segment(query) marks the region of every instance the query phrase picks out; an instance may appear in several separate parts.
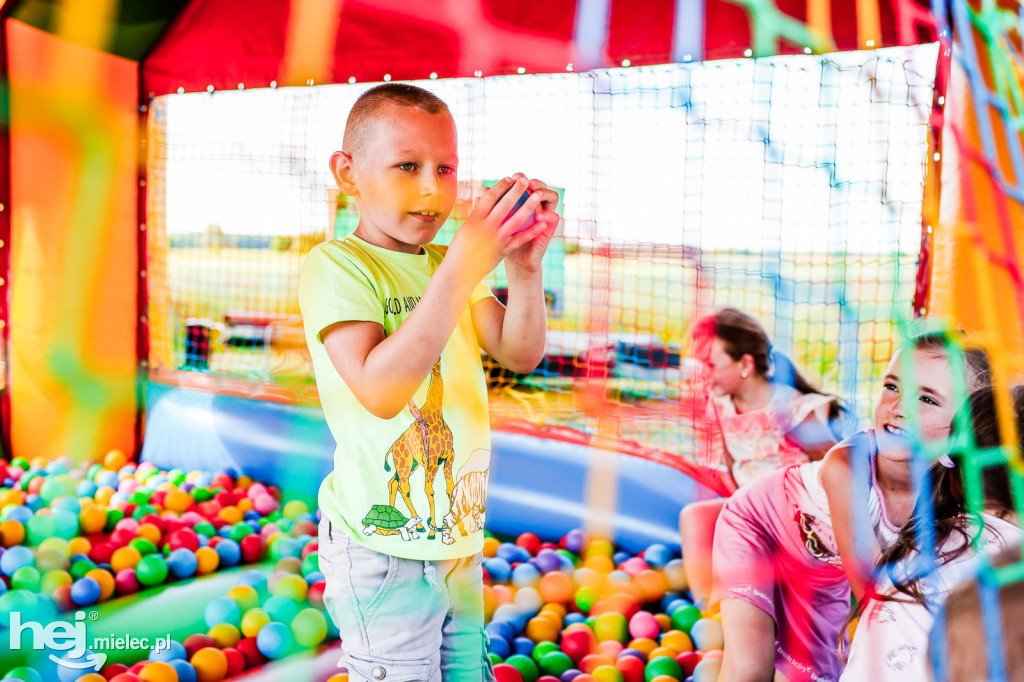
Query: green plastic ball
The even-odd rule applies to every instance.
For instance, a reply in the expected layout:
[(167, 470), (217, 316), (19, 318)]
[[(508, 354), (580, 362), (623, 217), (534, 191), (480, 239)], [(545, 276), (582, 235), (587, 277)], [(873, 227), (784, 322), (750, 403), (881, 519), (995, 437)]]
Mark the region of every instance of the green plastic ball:
[(692, 627), (702, 616), (700, 610), (695, 606), (691, 604), (686, 604), (675, 609), (670, 615), (672, 626), (675, 629), (680, 630), (689, 634)]
[(69, 572), (73, 579), (77, 580), (85, 576), (88, 572), (93, 570), (97, 567), (95, 563), (88, 559), (79, 559), (72, 564)]
[(667, 656), (659, 656), (648, 662), (644, 673), (646, 682), (650, 682), (655, 678), (661, 676), (669, 676), (675, 679), (684, 679), (682, 668), (676, 660)]
[(19, 667), (13, 669), (6, 673), (2, 679), (11, 679), (22, 680), (22, 682), (43, 682), (43, 679), (39, 673), (32, 668), (28, 667)]
[(143, 557), (136, 568), (136, 577), (141, 584), (148, 587), (160, 584), (166, 580), (168, 573), (168, 567), (162, 555), (154, 553)]
[(514, 654), (505, 659), (505, 663), (512, 666), (518, 670), (522, 676), (524, 682), (535, 682), (538, 678), (540, 673), (536, 664), (530, 657), (520, 654)]
[(53, 518), (48, 515), (37, 515), (28, 520), (26, 527), (26, 538), (29, 545), (38, 545), (44, 540), (55, 535), (55, 526)]
[(572, 659), (565, 653), (559, 650), (555, 650), (544, 654), (540, 660), (540, 669), (544, 674), (559, 677), (568, 670), (574, 667)]
[(320, 644), (327, 637), (327, 624), (322, 612), (315, 608), (306, 608), (299, 612), (292, 621), (291, 628), (296, 642), (304, 647), (311, 648)]

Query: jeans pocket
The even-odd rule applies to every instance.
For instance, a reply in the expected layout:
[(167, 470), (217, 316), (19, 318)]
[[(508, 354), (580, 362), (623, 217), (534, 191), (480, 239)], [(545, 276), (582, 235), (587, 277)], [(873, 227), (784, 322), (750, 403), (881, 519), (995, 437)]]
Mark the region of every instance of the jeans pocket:
[(361, 678), (372, 681), (391, 682), (425, 682), (429, 680), (430, 662), (425, 660), (407, 661), (392, 661), (355, 655), (345, 655), (342, 664), (349, 668), (350, 676), (354, 672)]
[(365, 619), (369, 620), (388, 594), (396, 578), (400, 560), (365, 547), (349, 539), (348, 553), (349, 557), (349, 576), (352, 593), (358, 609)]

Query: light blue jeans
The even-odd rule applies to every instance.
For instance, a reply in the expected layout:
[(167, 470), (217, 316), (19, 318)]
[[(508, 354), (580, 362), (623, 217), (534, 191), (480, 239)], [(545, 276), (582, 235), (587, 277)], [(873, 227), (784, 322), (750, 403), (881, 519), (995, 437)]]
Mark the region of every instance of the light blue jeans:
[(492, 682), (495, 675), (486, 651), (486, 634), (484, 629), (481, 555), (456, 560), (436, 561), (417, 561), (385, 555), (365, 547), (324, 518), (319, 525), (319, 566), (326, 579), (325, 606), (341, 632), (343, 656), (337, 665), (348, 669), (350, 682)]

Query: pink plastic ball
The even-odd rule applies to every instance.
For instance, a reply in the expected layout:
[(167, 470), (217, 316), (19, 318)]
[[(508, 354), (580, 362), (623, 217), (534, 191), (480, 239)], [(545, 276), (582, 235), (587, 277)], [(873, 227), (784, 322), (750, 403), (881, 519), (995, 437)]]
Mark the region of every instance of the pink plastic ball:
[(120, 595), (134, 594), (140, 590), (141, 585), (136, 576), (135, 569), (127, 568), (118, 572), (115, 578), (115, 586), (116, 592)]
[(623, 562), (618, 568), (631, 576), (635, 576), (639, 573), (650, 568), (648, 564), (642, 559), (638, 557), (631, 557)]
[(253, 508), (264, 517), (279, 509), (279, 505), (275, 499), (267, 493), (263, 494), (251, 499), (253, 499)]
[(660, 626), (656, 618), (652, 613), (641, 610), (634, 614), (629, 622), (629, 631), (631, 636), (635, 639), (639, 639), (643, 638), (657, 640), (660, 630)]

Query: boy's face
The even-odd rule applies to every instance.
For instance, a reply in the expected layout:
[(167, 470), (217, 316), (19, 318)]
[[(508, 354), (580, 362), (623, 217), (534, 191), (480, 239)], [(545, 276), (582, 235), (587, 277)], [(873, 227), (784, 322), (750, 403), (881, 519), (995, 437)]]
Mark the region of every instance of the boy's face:
[(417, 107), (391, 105), (385, 112), (384, 119), (373, 123), (362, 149), (353, 157), (341, 153), (334, 155), (345, 157), (340, 163), (349, 165), (350, 169), (338, 168), (332, 157), (332, 169), (341, 189), (355, 198), (359, 213), (359, 222), (355, 234), (369, 243), (392, 250), (409, 253), (420, 253), (420, 245), (432, 241), (454, 207), (457, 191), (457, 144), (455, 124), (448, 112), (431, 114)]

